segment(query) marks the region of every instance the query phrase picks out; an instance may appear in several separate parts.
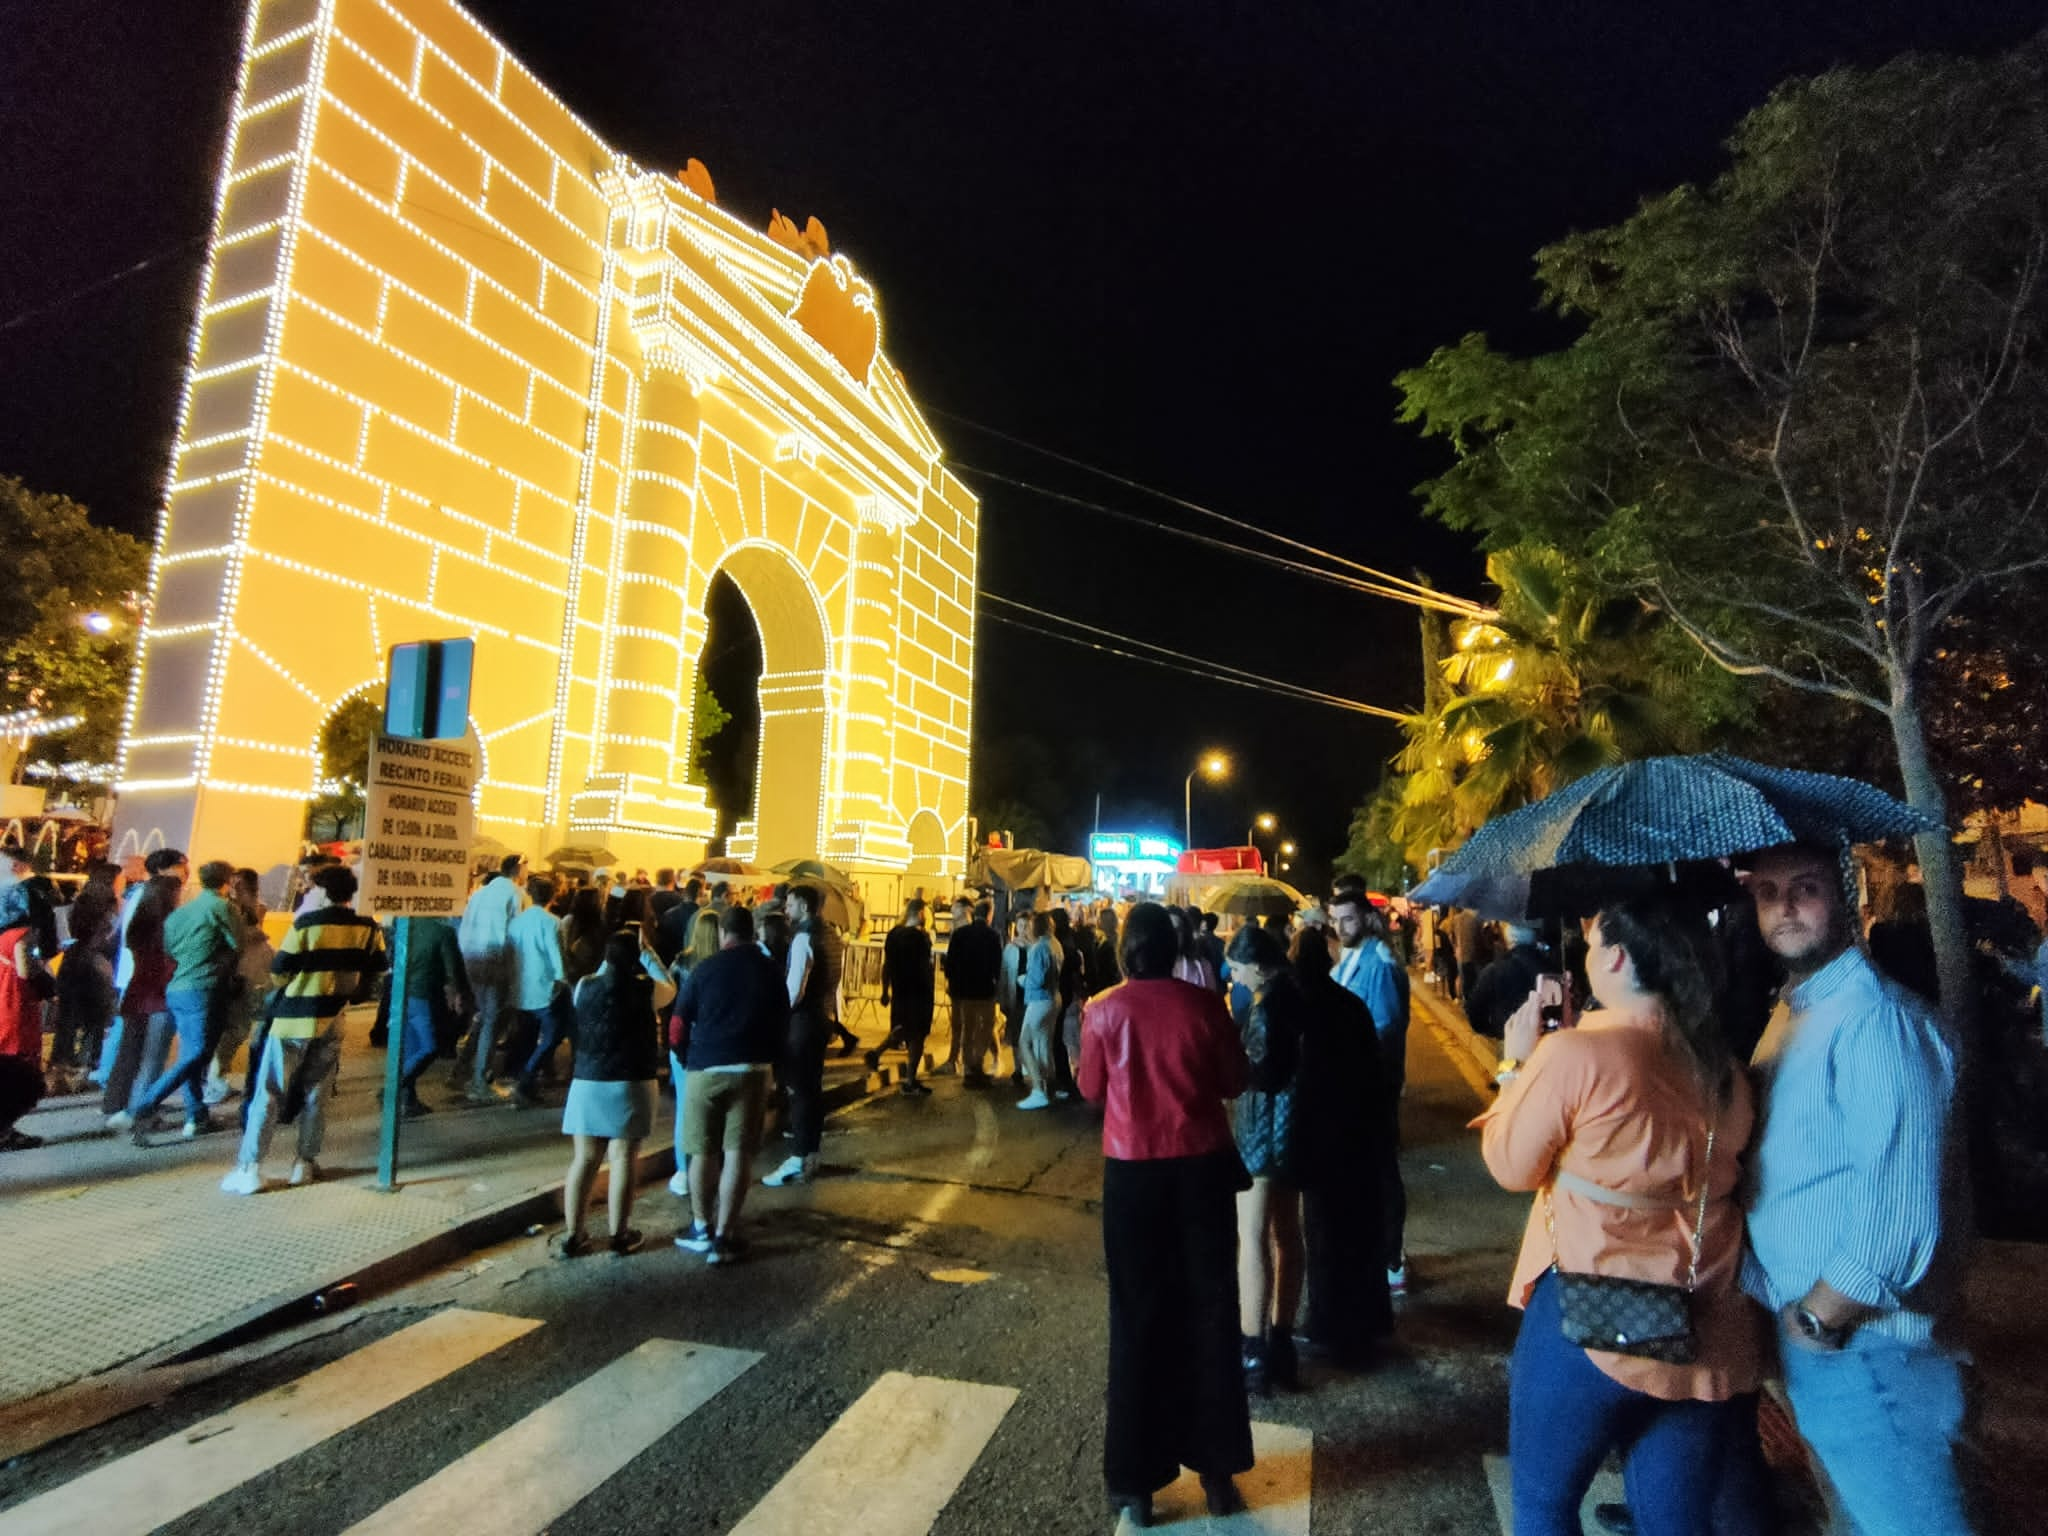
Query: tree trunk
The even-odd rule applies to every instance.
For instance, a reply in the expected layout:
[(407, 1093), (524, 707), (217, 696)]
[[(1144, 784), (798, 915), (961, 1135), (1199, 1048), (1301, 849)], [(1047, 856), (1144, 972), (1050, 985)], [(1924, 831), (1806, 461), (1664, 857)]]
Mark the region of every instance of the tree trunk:
[(1924, 721), (1915, 684), (1909, 679), (1896, 686), (1889, 717), (1907, 802), (1941, 823), (1943, 829), (1914, 838), (1922, 875), (1944, 1016), (1965, 1037), (1977, 1004), (1971, 981), (1970, 948), (1964, 920), (1961, 868), (1947, 825), (1946, 798), (1928, 754)]

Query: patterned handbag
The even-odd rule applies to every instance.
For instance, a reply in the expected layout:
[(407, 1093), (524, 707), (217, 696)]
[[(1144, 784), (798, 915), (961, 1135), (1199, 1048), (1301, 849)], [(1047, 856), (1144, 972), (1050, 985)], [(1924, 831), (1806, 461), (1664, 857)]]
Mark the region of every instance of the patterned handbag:
[(1710, 1123), (1706, 1145), (1706, 1159), (1690, 1241), (1690, 1261), (1684, 1286), (1564, 1271), (1557, 1257), (1552, 1188), (1559, 1184), (1597, 1202), (1637, 1210), (1672, 1210), (1681, 1206), (1614, 1191), (1558, 1168), (1544, 1190), (1545, 1216), (1553, 1253), (1553, 1271), (1558, 1277), (1562, 1335), (1570, 1342), (1585, 1347), (1677, 1364), (1691, 1364), (1698, 1356), (1691, 1309), (1702, 1245), (1716, 1127)]

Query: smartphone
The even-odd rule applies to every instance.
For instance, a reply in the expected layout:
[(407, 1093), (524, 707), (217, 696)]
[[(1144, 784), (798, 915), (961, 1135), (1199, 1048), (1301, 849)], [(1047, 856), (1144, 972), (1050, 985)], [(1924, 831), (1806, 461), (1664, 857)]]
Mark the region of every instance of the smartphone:
[(1540, 1026), (1544, 1033), (1571, 1026), (1568, 1004), (1569, 993), (1566, 978), (1559, 974), (1542, 974), (1537, 979), (1536, 989), (1538, 1000)]

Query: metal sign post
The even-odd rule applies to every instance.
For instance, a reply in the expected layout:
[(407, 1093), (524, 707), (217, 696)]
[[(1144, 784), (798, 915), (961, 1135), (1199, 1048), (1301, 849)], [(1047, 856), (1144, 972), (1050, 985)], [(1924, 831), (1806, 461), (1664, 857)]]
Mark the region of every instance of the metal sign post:
[(473, 794), (479, 770), (476, 751), (465, 738), (473, 641), (405, 644), (392, 648), (387, 696), (387, 732), (374, 738), (369, 763), (362, 886), (362, 909), (391, 926), (387, 1052), (377, 1188), (395, 1190), (405, 1044), (406, 990), (411, 920), (418, 917), (453, 918), (461, 913), (467, 901), (470, 850), (474, 842)]

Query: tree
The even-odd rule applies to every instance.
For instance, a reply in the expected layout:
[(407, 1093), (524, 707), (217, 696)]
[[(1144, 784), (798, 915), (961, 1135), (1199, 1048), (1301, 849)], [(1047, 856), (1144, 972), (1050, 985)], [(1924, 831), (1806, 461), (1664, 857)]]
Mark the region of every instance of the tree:
[[(1403, 417), (1453, 445), (1456, 464), (1424, 489), (1431, 512), (1501, 548), (1531, 540), (1557, 545), (1656, 607), (1722, 669), (1870, 711), (1886, 724), (1906, 798), (1943, 822), (1949, 802), (1929, 748), (1928, 689), (1942, 637), (1957, 617), (2005, 601), (2048, 568), (2048, 400), (2041, 273), (2048, 246), (2048, 41), (1988, 60), (1905, 57), (1872, 72), (1843, 70), (1785, 85), (1735, 129), (1729, 168), (1707, 188), (1684, 187), (1650, 200), (1620, 225), (1570, 237), (1537, 255), (1544, 300), (1581, 328), (1571, 346), (1536, 358), (1507, 358), (1473, 335), (1400, 378)], [(1945, 1004), (1960, 1013), (1969, 1007), (1959, 870), (1946, 836), (1919, 839)]]
[(984, 842), (993, 833), (1005, 832), (1011, 835), (1013, 847), (1023, 849), (1044, 849), (1053, 845), (1050, 827), (1040, 814), (1028, 804), (1009, 798), (984, 803), (975, 813), (980, 836)]
[[(34, 492), (16, 478), (0, 476), (0, 549), (6, 550), (15, 601), (0, 605), (0, 712), (31, 710), (50, 716), (81, 716), (78, 729), (46, 739), (39, 748), (50, 757), (109, 762), (117, 751), (148, 576), (148, 547), (128, 535), (91, 524), (85, 508), (63, 496)], [(88, 628), (87, 619), (97, 614), (105, 627)]]
[(1401, 845), (1394, 835), (1393, 823), (1400, 810), (1404, 780), (1390, 773), (1385, 775), (1372, 796), (1354, 812), (1347, 846), (1332, 863), (1337, 872), (1359, 875), (1373, 889), (1398, 892), (1407, 885), (1408, 864)]
[(706, 785), (710, 742), (733, 718), (723, 707), (701, 674), (697, 678), (693, 703), (692, 758), (688, 776), (688, 783)]
[(1425, 869), (1432, 850), (1449, 850), (1482, 823), (1607, 764), (1657, 751), (1684, 751), (1696, 746), (1707, 723), (1737, 714), (1744, 708), (1740, 689), (1718, 676), (1686, 639), (1636, 597), (1617, 593), (1556, 550), (1524, 545), (1490, 555), (1487, 572), (1499, 596), (1493, 619), (1452, 622), (1449, 648), (1428, 639), (1424, 656), (1436, 675), (1423, 710), (1402, 720), (1407, 744), (1394, 761), (1401, 775), (1383, 828), (1414, 869)]
[(367, 801), (368, 764), (373, 742), (383, 725), (384, 689), (380, 685), (350, 696), (329, 716), (320, 733), (321, 783), (307, 810), (307, 837), (321, 841), (338, 841), (361, 835)]

